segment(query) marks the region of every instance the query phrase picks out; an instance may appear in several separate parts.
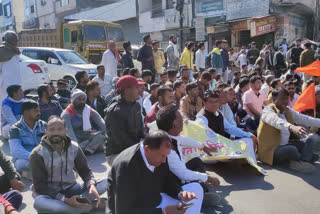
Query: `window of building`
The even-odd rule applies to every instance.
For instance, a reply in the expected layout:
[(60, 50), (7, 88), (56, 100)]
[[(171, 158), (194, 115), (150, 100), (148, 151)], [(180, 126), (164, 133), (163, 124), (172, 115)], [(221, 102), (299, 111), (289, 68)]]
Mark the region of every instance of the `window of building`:
[(33, 4), (30, 8), (31, 13), (32, 13), (36, 12), (33, 10), (35, 9)]
[(152, 18), (159, 17), (163, 16), (162, 3), (162, 1), (156, 0), (152, 0)]
[(4, 16), (9, 17), (12, 15), (11, 10), (11, 4), (10, 3), (5, 5), (4, 6)]
[(67, 28), (65, 28), (64, 31), (64, 41), (65, 43), (69, 43), (70, 41), (70, 30)]
[(69, 0), (60, 0), (61, 4), (61, 8), (63, 6), (65, 6), (69, 4)]
[(77, 42), (77, 31), (72, 31), (71, 34), (71, 42), (73, 43)]
[(46, 0), (41, 0), (41, 4), (42, 6), (46, 5)]

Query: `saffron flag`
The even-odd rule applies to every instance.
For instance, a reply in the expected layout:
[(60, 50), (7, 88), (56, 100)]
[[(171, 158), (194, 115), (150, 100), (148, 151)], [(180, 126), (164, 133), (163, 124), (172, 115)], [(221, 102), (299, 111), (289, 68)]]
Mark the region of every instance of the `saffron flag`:
[[(252, 166), (263, 175), (267, 174), (265, 170), (256, 163), (250, 155), (246, 143), (242, 141), (236, 142), (217, 134), (209, 128), (204, 126), (198, 122), (194, 121), (188, 121), (188, 124), (184, 123), (183, 126), (183, 130), (180, 135), (196, 140), (202, 144), (207, 146), (216, 148), (217, 152), (212, 153), (212, 156), (207, 155), (202, 149), (186, 147), (181, 147), (183, 159), (187, 162), (193, 158), (198, 157), (203, 161), (207, 163), (215, 162), (221, 160), (242, 159), (246, 159), (251, 166)], [(156, 122), (147, 124), (151, 131), (154, 130), (158, 130)]]
[(298, 99), (293, 107), (293, 110), (300, 112), (305, 111), (303, 110), (311, 109), (315, 110), (316, 105), (315, 96), (315, 83), (312, 83), (305, 89)]
[(319, 60), (315, 60), (314, 62), (309, 65), (305, 66), (295, 70), (294, 72), (300, 72), (308, 74), (312, 76), (320, 76), (320, 62)]

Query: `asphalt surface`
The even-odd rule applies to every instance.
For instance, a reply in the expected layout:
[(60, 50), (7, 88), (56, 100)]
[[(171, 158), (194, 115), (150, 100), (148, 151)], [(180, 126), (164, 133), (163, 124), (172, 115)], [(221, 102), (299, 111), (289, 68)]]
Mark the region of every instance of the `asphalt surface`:
[[(222, 184), (218, 187), (211, 190), (216, 192), (223, 198), (219, 206), (203, 209), (202, 212), (206, 214), (227, 214), (231, 213), (242, 214), (272, 214), (276, 213), (285, 214), (320, 214), (320, 162), (315, 163), (316, 170), (313, 174), (309, 175), (299, 173), (286, 168), (285, 166), (273, 168), (262, 164), (258, 164), (265, 168), (268, 174), (267, 176), (259, 175), (255, 169), (249, 166), (243, 166), (233, 163), (220, 163), (213, 165), (207, 166), (208, 173), (217, 176)], [(98, 179), (107, 177), (107, 174), (110, 168), (107, 164), (105, 155), (101, 153), (88, 157), (89, 165)], [(36, 213), (33, 207), (33, 200), (32, 193), (30, 189), (31, 182), (24, 179), (25, 189), (23, 193), (23, 203), (19, 212), (26, 214), (32, 214)], [(8, 143), (2, 140), (0, 143), (0, 148), (8, 155), (10, 155)], [(97, 214), (103, 212), (94, 212)]]

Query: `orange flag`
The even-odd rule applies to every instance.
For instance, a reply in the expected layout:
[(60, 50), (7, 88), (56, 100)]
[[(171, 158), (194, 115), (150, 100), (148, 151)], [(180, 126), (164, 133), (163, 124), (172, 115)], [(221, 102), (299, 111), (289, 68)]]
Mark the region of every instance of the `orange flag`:
[(304, 110), (311, 109), (315, 110), (316, 105), (315, 96), (315, 83), (312, 83), (305, 89), (298, 99), (293, 107), (293, 110), (300, 112)]
[(314, 62), (309, 65), (305, 66), (295, 70), (294, 72), (301, 72), (306, 73), (312, 76), (320, 76), (320, 62), (319, 60), (315, 60)]

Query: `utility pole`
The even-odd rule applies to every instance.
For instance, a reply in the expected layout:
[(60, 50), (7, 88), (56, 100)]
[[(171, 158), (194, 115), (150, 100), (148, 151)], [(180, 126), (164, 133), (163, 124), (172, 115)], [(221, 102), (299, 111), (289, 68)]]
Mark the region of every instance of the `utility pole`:
[(180, 15), (180, 21), (179, 19), (180, 25), (180, 47), (182, 53), (184, 45), (183, 40), (183, 12), (184, 4), (184, 0), (177, 0), (176, 3), (176, 10), (179, 11)]

